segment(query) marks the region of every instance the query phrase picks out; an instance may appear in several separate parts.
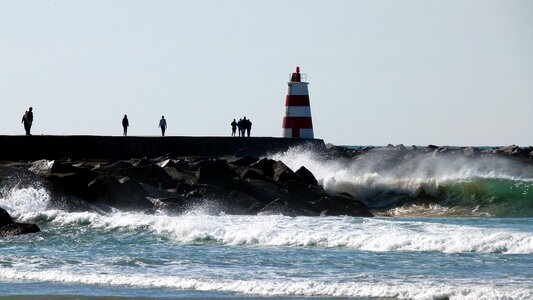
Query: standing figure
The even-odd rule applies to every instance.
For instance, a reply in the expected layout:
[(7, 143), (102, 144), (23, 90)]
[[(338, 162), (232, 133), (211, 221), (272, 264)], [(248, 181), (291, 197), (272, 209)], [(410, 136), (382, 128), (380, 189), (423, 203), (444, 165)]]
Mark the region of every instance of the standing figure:
[(232, 132), (232, 136), (235, 136), (236, 131), (237, 127), (237, 123), (235, 119), (234, 119), (232, 123), (231, 124)]
[(124, 136), (127, 136), (127, 130), (129, 126), (129, 122), (127, 116), (128, 115), (124, 115), (124, 118), (122, 120), (122, 125), (124, 130), (123, 133)]
[(25, 134), (28, 135), (29, 135), (28, 125), (27, 123), (27, 119), (28, 111), (26, 110), (22, 118), (22, 122), (21, 122), (23, 125), (25, 130)]
[(32, 113), (33, 108), (31, 106), (28, 111), (26, 111), (22, 119), (22, 123), (23, 123), (26, 135), (31, 135), (31, 133), (30, 133), (33, 120), (33, 111)]
[(162, 136), (165, 136), (165, 131), (167, 127), (167, 124), (165, 119), (163, 115), (159, 123), (159, 127), (161, 128)]
[(247, 128), (248, 123), (248, 119), (247, 121), (246, 117), (243, 117), (242, 121), (241, 132), (242, 130), (241, 135), (243, 137), (245, 137), (245, 133)]
[(241, 118), (237, 123), (239, 137), (243, 136), (242, 135), (243, 121)]
[(252, 123), (250, 119), (248, 119), (246, 124), (246, 128), (245, 128), (247, 133), (247, 137), (250, 137), (250, 133), (252, 125)]

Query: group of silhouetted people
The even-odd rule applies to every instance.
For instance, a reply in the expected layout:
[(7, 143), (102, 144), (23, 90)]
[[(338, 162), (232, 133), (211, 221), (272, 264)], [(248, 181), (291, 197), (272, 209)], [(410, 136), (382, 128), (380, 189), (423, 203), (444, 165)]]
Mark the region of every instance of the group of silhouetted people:
[[(234, 119), (231, 123), (232, 132), (232, 136), (235, 136), (238, 130), (238, 137), (250, 137), (250, 133), (252, 125), (251, 121), (245, 117), (244, 117), (238, 121)], [(24, 114), (22, 120), (26, 134), (27, 135), (32, 135), (30, 133), (33, 121), (33, 109), (34, 108), (30, 107)], [(122, 120), (123, 136), (127, 136), (128, 129), (129, 125), (129, 121), (127, 115), (125, 114)], [(165, 136), (165, 132), (167, 128), (167, 124), (166, 120), (164, 116), (162, 116), (159, 122), (159, 127), (161, 131), (162, 136)]]
[(231, 123), (232, 132), (232, 136), (235, 136), (238, 129), (238, 136), (241, 137), (246, 137), (244, 136), (250, 137), (250, 133), (252, 125), (252, 122), (244, 117), (237, 122), (235, 118)]
[[(166, 120), (164, 116), (162, 116), (159, 122), (159, 126), (158, 126), (161, 130), (162, 136), (165, 136), (165, 132), (167, 127), (167, 124)], [(127, 136), (127, 130), (129, 126), (129, 121), (126, 114), (125, 116), (124, 114), (123, 120), (122, 118), (123, 134), (125, 136)]]

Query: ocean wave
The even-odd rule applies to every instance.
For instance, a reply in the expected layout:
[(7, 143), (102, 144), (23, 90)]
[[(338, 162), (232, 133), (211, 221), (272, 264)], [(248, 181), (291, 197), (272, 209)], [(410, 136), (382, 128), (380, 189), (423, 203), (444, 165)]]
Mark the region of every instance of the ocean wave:
[(450, 224), (413, 219), (383, 219), (379, 218), (369, 219), (345, 217), (288, 217), (279, 215), (261, 216), (212, 215), (188, 214), (180, 216), (152, 215), (122, 212), (105, 215), (94, 213), (69, 213), (58, 211), (48, 211), (39, 213), (28, 213), (21, 216), (24, 222), (46, 222), (47, 226), (63, 228), (82, 226), (105, 231), (119, 231), (126, 235), (147, 234), (163, 237), (176, 243), (185, 244), (206, 244), (213, 243), (225, 245), (236, 245), (256, 247), (301, 247), (344, 248), (375, 252), (400, 251), (458, 253), (483, 253), (528, 254), (533, 253), (533, 233), (511, 228), (493, 228)]
[[(274, 155), (274, 159), (280, 160), (295, 170), (303, 165), (312, 172), (327, 191), (334, 192), (345, 192), (353, 195), (373, 209), (377, 210), (416, 205), (416, 209), (403, 210), (410, 215), (416, 212), (422, 215), (430, 215), (434, 210), (436, 204), (449, 210), (439, 210), (437, 215), (460, 216), (533, 216), (533, 170), (525, 168), (517, 162), (500, 157), (470, 158), (465, 157), (453, 158), (419, 154), (406, 160), (390, 160), (384, 163), (384, 151), (370, 152), (364, 156), (355, 159), (335, 158), (325, 159), (311, 149), (293, 148), (286, 152)], [(395, 215), (401, 215), (402, 210), (396, 210)]]
[(140, 274), (103, 274), (95, 272), (85, 273), (56, 270), (26, 272), (2, 267), (0, 271), (0, 279), (9, 280), (42, 281), (96, 285), (159, 288), (196, 291), (212, 291), (229, 292), (248, 295), (271, 296), (321, 296), (344, 297), (371, 297), (405, 299), (531, 299), (533, 295), (533, 289), (529, 286), (508, 286), (495, 283), (458, 284), (454, 283), (449, 284), (433, 282), (426, 280), (422, 283), (413, 283), (409, 284), (391, 281), (386, 283), (360, 281), (356, 282), (331, 282), (304, 280), (235, 280), (201, 279), (178, 276), (159, 276)]

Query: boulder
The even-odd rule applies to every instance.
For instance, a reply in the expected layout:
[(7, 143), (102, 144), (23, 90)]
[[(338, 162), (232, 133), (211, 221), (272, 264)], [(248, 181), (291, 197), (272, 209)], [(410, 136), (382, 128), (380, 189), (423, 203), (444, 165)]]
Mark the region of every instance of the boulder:
[(287, 190), (277, 184), (273, 183), (273, 182), (256, 179), (247, 179), (243, 180), (236, 181), (235, 189), (248, 195), (257, 200), (265, 205), (269, 203), (278, 198), (288, 198), (288, 194)]
[(237, 166), (249, 166), (259, 161), (259, 158), (248, 155), (245, 156), (245, 157), (232, 161), (231, 164)]
[(314, 175), (308, 169), (303, 166), (301, 166), (295, 173), (302, 179), (305, 184), (309, 186), (309, 185), (314, 186), (318, 186), (318, 182)]
[(40, 176), (46, 177), (54, 173), (75, 173), (79, 172), (80, 168), (75, 168), (72, 164), (55, 160), (39, 160), (34, 162), (33, 162), (29, 170), (36, 174)]
[(317, 189), (313, 189), (309, 188), (304, 184), (298, 181), (291, 180), (286, 182), (285, 186), (290, 196), (290, 199), (294, 199), (303, 202), (312, 203), (328, 195), (328, 194), (323, 191)]
[(321, 213), (322, 215), (331, 216), (337, 216), (344, 215), (348, 216), (367, 217), (373, 217), (373, 215), (368, 209), (366, 205), (354, 198), (348, 195), (342, 194), (337, 194), (333, 195), (329, 195), (322, 198), (318, 201), (317, 205), (323, 209)]
[(40, 231), (39, 227), (34, 224), (20, 223), (14, 222), (8, 212), (2, 208), (0, 208), (0, 237), (7, 236), (11, 236), (32, 233), (36, 233)]
[(245, 168), (240, 168), (238, 169), (239, 175), (241, 179), (247, 179), (251, 178), (258, 179), (266, 180), (267, 178), (262, 170), (250, 167), (243, 167)]
[(173, 178), (161, 167), (153, 163), (149, 164), (142, 163), (141, 166), (136, 166), (123, 169), (120, 169), (113, 173), (113, 175), (123, 177), (128, 177), (136, 180), (136, 181), (152, 185), (153, 186), (163, 188), (172, 188), (175, 184)]
[(118, 179), (116, 176), (103, 175), (99, 176), (88, 185), (88, 191), (91, 202), (98, 202), (115, 208), (131, 210), (139, 210), (152, 208), (153, 204), (147, 199), (143, 187), (136, 181), (128, 177)]
[(261, 170), (266, 177), (272, 178), (274, 174), (274, 171), (273, 167), (276, 162), (276, 161), (271, 159), (265, 158), (262, 159), (255, 163), (250, 165), (250, 167), (255, 168)]
[(274, 173), (273, 175), (273, 179), (278, 182), (283, 183), (284, 183), (290, 180), (299, 181), (303, 182), (303, 180), (298, 176), (287, 166), (282, 162), (280, 161), (276, 161), (273, 166)]
[(223, 188), (227, 189), (233, 186), (234, 178), (238, 176), (233, 170), (229, 168), (227, 161), (223, 160), (209, 160), (199, 165), (196, 175), (198, 179), (198, 183), (201, 184), (214, 185)]
[(309, 211), (303, 210), (295, 205), (294, 206), (294, 202), (289, 201), (285, 199), (278, 198), (276, 199), (259, 210), (259, 213), (264, 215), (275, 214), (281, 214), (287, 216), (315, 216), (319, 214), (317, 214)]

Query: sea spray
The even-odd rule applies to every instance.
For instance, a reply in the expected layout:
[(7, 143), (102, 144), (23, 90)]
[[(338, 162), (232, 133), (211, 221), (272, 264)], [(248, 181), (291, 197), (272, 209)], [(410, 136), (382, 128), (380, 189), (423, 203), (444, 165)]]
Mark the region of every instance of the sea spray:
[[(452, 209), (439, 211), (452, 215), (492, 216), (533, 216), (533, 170), (522, 166), (519, 162), (502, 157), (491, 156), (487, 157), (437, 156), (426, 153), (414, 153), (400, 157), (396, 151), (379, 148), (353, 158), (329, 157), (309, 148), (297, 147), (282, 153), (275, 154), (273, 158), (282, 161), (290, 167), (296, 169), (303, 165), (313, 173), (326, 190), (333, 192), (345, 192), (355, 196), (371, 208), (378, 209), (388, 209), (406, 205), (419, 207), (436, 204)], [(397, 214), (402, 210), (395, 210)], [(418, 209), (411, 212), (422, 210)]]

